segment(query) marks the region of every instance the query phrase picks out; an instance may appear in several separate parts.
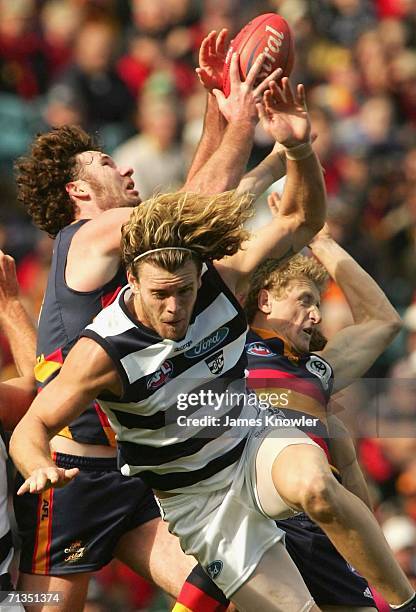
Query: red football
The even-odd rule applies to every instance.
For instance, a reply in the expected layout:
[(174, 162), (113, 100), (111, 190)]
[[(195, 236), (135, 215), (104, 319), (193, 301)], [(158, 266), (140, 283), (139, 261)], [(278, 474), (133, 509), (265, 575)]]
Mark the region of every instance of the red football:
[(279, 67), (283, 70), (282, 76), (289, 76), (293, 66), (294, 58), (294, 45), (293, 34), (286, 20), (274, 13), (267, 13), (257, 17), (247, 24), (230, 43), (225, 62), (223, 81), (223, 90), (225, 95), (229, 96), (230, 88), (229, 70), (232, 54), (237, 51), (240, 55), (239, 60), (241, 78), (244, 80), (258, 55), (263, 52), (266, 56), (258, 80), (262, 80)]

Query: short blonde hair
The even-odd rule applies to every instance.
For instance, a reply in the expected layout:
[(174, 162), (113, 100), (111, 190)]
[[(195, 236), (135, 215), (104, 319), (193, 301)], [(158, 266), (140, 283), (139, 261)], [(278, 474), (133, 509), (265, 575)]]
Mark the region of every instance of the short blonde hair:
[(324, 290), (329, 278), (327, 271), (315, 258), (297, 254), (285, 263), (281, 264), (278, 259), (269, 259), (259, 266), (253, 275), (250, 286), (245, 305), (247, 316), (249, 323), (253, 320), (255, 315), (258, 310), (258, 296), (261, 289), (267, 289), (277, 298), (283, 296), (291, 281), (305, 279), (312, 281), (317, 287), (320, 293)]
[[(129, 220), (122, 228), (121, 250), (124, 263), (133, 273), (138, 271), (140, 264), (145, 261), (173, 271), (182, 265), (191, 258), (202, 260), (218, 260), (235, 254), (249, 237), (249, 232), (244, 229), (243, 224), (253, 215), (252, 197), (246, 194), (239, 197), (233, 190), (219, 194), (208, 196), (182, 192), (157, 195), (144, 202), (134, 209)], [(158, 248), (167, 249), (144, 257), (135, 264), (134, 261), (137, 256)], [(170, 246), (192, 250), (192, 254), (179, 250), (168, 250)]]

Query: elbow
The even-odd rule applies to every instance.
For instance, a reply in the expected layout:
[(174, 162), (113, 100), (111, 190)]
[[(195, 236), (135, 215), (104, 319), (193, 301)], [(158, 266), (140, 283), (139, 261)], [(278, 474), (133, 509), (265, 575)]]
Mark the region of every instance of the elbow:
[(308, 227), (311, 233), (311, 238), (315, 236), (324, 226), (325, 222), (325, 217), (320, 217), (322, 218), (314, 219), (308, 222)]
[(388, 343), (394, 340), (395, 337), (399, 334), (403, 327), (403, 323), (398, 313), (394, 312), (387, 320), (383, 321), (383, 325)]
[(19, 425), (17, 425), (10, 439), (9, 444), (9, 454), (13, 462), (17, 467), (19, 463), (18, 458), (18, 450), (20, 433), (19, 430)]
[(399, 315), (396, 312), (395, 315), (390, 322), (389, 325), (391, 332), (393, 338), (399, 334), (403, 328), (403, 322)]

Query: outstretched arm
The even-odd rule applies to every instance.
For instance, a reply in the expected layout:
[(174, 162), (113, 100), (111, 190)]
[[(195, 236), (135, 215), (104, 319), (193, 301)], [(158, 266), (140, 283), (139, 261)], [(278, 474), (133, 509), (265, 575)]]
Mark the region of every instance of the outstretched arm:
[(77, 474), (79, 470), (66, 470), (56, 467), (50, 456), (49, 440), (83, 411), (87, 405), (105, 389), (109, 390), (119, 395), (121, 391), (121, 382), (112, 361), (98, 344), (88, 338), (81, 338), (69, 353), (57, 377), (52, 381), (39, 393), (28, 411), (17, 426), (10, 440), (10, 454), (17, 468), (26, 479), (18, 493), (22, 494), (26, 492), (37, 493), (47, 488), (65, 484)]
[(203, 132), (190, 168), (188, 172), (187, 183), (191, 180), (220, 146), (227, 124), (226, 120), (220, 111), (214, 94), (212, 93), (213, 89), (221, 89), (222, 85), (224, 64), (226, 55), (228, 30), (223, 28), (218, 35), (213, 31), (204, 38), (201, 45), (199, 55), (199, 66), (196, 70), (199, 80), (207, 91), (207, 102), (204, 120)]
[[(204, 194), (217, 193), (236, 187), (245, 170), (248, 157), (251, 149), (254, 127), (257, 121), (256, 100), (279, 73), (275, 71), (255, 88), (254, 84), (262, 64), (261, 56), (253, 66), (245, 82), (241, 82), (238, 69), (238, 56), (233, 57), (231, 86), (233, 94), (226, 99), (218, 88), (222, 82), (222, 63), (220, 77), (215, 63), (217, 59), (212, 50), (204, 52), (204, 59), (200, 65), (205, 69), (198, 74), (205, 84), (213, 93), (208, 94), (208, 101), (205, 131), (186, 182), (180, 191), (191, 191)], [(81, 227), (74, 237), (69, 251), (66, 271), (67, 281), (72, 288), (81, 291), (91, 291), (104, 284), (113, 278), (120, 264), (120, 250), (121, 226), (129, 220), (131, 208), (117, 208), (104, 212)], [(225, 43), (226, 32), (222, 31), (215, 40), (215, 31), (209, 40), (209, 45), (219, 44), (220, 52)], [(86, 261), (91, 262), (87, 269), (82, 263)], [(221, 113), (217, 101), (220, 100)]]
[(321, 354), (331, 365), (334, 371), (334, 391), (344, 388), (354, 379), (361, 377), (387, 347), (401, 329), (401, 321), (398, 314), (378, 285), (345, 250), (334, 241), (326, 227), (310, 244), (311, 250), (343, 292), (351, 309), (354, 323), (340, 331), (329, 341)]
[(14, 259), (0, 250), (0, 325), (9, 342), (12, 354), (18, 371), (20, 375), (34, 378), (33, 370), (36, 359), (36, 331), (34, 325), (19, 298), (19, 290)]
[(320, 164), (310, 144), (310, 122), (306, 108), (304, 88), (299, 84), (295, 95), (288, 81), (285, 77), (282, 81), (282, 91), (273, 82), (265, 95), (265, 107), (273, 126), (274, 138), (285, 147), (287, 168), (286, 183), (282, 198), (275, 210), (273, 218), (268, 224), (256, 232), (237, 254), (216, 263), (216, 267), (229, 287), (238, 293), (244, 292), (245, 286), (248, 282), (253, 271), (261, 262), (270, 257), (287, 259), (306, 245), (321, 228), (324, 222), (326, 209), (326, 201), (325, 188)]
[(219, 89), (213, 90), (220, 110), (227, 120), (228, 124), (220, 145), (203, 167), (187, 181), (182, 190), (206, 194), (222, 192), (236, 187), (241, 179), (245, 169), (252, 146), (255, 126), (258, 120), (256, 105), (257, 100), (261, 97), (267, 88), (281, 73), (280, 69), (275, 71), (256, 86), (257, 79), (262, 67), (264, 55), (259, 55), (250, 70), (245, 81), (241, 81), (238, 62), (238, 54), (234, 53), (231, 60), (230, 69), (231, 92), (227, 99)]

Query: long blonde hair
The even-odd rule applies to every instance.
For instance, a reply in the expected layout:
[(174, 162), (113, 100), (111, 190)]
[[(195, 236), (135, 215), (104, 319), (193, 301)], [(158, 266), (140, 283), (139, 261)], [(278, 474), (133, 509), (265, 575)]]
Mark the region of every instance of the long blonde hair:
[[(218, 260), (236, 253), (249, 236), (249, 232), (244, 229), (243, 224), (253, 215), (252, 197), (246, 194), (238, 196), (233, 190), (215, 195), (203, 195), (181, 192), (156, 195), (134, 209), (129, 220), (122, 228), (121, 250), (124, 263), (134, 274), (142, 261), (152, 263), (172, 272), (191, 258), (198, 260)], [(150, 253), (134, 264), (134, 259), (150, 250), (159, 248), (167, 249), (156, 253)], [(192, 253), (179, 250), (168, 250), (170, 246), (190, 249)]]

